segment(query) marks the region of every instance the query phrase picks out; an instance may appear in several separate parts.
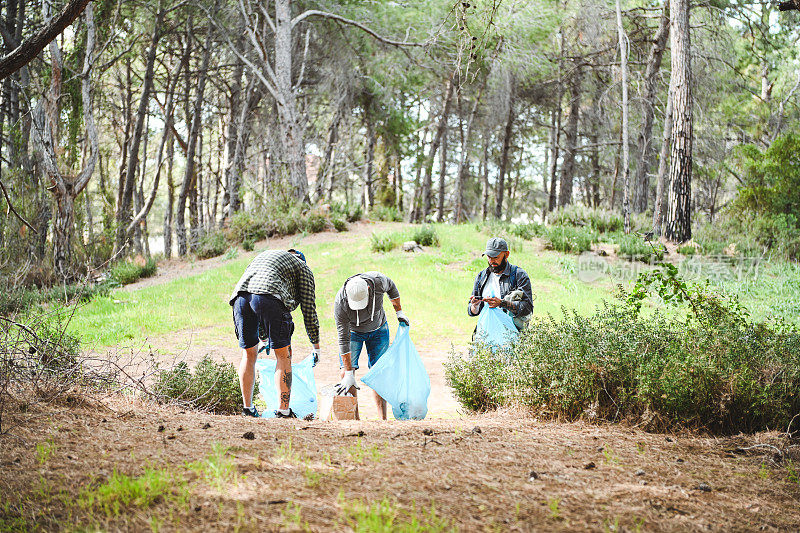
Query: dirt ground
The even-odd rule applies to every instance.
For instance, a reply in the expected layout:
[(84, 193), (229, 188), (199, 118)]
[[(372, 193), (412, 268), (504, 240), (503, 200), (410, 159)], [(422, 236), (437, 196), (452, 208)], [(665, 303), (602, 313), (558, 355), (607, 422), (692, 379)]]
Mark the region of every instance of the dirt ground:
[[(464, 414), (444, 382), (443, 363), (455, 339), (417, 343), (432, 383), (428, 419), (419, 422), (379, 421), (368, 388), (362, 387), (359, 404), (363, 420), (349, 422), (291, 421), (221, 416), (163, 407), (112, 397), (86, 404), (78, 398), (52, 405), (33, 401), (5, 406), (0, 437), (0, 530), (206, 531), (210, 530), (337, 531), (800, 531), (800, 448), (774, 433), (722, 438), (657, 434), (619, 425), (544, 421), (528, 413), (507, 411), (482, 415)], [(238, 364), (239, 352), (233, 339), (211, 329), (176, 333), (146, 340), (163, 356), (195, 362), (207, 354)], [(119, 474), (142, 476), (148, 468), (168, 473), (169, 487), (151, 502), (141, 493), (115, 500), (118, 507), (89, 503)], [(162, 265), (158, 276), (127, 287), (128, 291), (214, 268), (219, 259)], [(316, 371), (317, 387), (339, 381), (335, 339), (322, 336), (323, 359)], [(368, 233), (377, 226), (358, 223), (355, 232)], [(795, 452), (795, 464), (775, 452)], [(289, 248), (292, 237), (270, 243)], [(307, 239), (332, 238), (324, 233)], [(379, 528), (389, 520), (393, 527)]]
[[(347, 531), (366, 520), (355, 511), (360, 504), (386, 501), (397, 528), (415, 516), (424, 522), (435, 508), (434, 530), (493, 531), (794, 531), (800, 530), (800, 484), (788, 478), (786, 466), (774, 467), (769, 448), (741, 449), (756, 443), (782, 445), (776, 434), (729, 438), (655, 434), (621, 426), (543, 421), (514, 412), (416, 422), (353, 421), (336, 423), (272, 420), (212, 415), (111, 400), (100, 406), (28, 405), (3, 418), (4, 427), (17, 426), (0, 438), (0, 530), (63, 530), (77, 527), (106, 530), (194, 530)], [(104, 484), (114, 472), (139, 476), (146, 467), (168, 471), (188, 489), (183, 498), (164, 496), (146, 505), (137, 499), (115, 512), (86, 506), (81, 495)], [(217, 446), (234, 473), (221, 481), (203, 477), (188, 465), (207, 459)]]

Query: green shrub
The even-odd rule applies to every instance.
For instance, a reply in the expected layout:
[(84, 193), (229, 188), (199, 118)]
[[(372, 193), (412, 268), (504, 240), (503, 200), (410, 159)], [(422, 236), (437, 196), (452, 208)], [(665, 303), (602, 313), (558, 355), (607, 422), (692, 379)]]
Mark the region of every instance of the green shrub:
[(234, 214), (231, 218), (229, 230), (230, 239), (234, 242), (243, 242), (247, 240), (255, 242), (265, 239), (268, 233), (267, 221), (263, 218), (254, 216), (247, 212), (241, 211)]
[(440, 246), (440, 240), (436, 228), (430, 225), (425, 225), (414, 229), (410, 239), (423, 246)]
[(360, 204), (349, 204), (336, 202), (332, 202), (330, 206), (332, 215), (345, 219), (348, 223), (352, 223), (361, 220), (363, 213)]
[[(445, 366), (447, 380), (462, 405), (476, 412), (508, 405), (525, 406), (553, 416), (575, 419), (583, 416), (618, 421), (624, 419), (656, 428), (696, 427), (724, 433), (785, 428), (800, 409), (800, 334), (793, 328), (777, 322), (753, 322), (735, 299), (709, 291), (706, 287), (686, 284), (671, 264), (642, 275), (631, 293), (621, 293), (619, 300), (600, 309), (592, 316), (584, 317), (564, 310), (564, 318), (535, 319), (513, 346), (503, 365), (497, 365), (498, 355), (481, 346), (474, 346), (471, 356), (453, 352)], [(643, 300), (655, 295), (676, 308), (677, 313), (655, 312), (645, 317), (639, 314)]]
[(641, 236), (634, 234), (623, 235), (618, 239), (619, 248), (618, 255), (623, 258), (633, 261), (640, 261), (644, 262), (657, 261), (662, 261), (664, 254), (664, 248), (662, 244), (658, 242), (651, 243), (644, 240)]
[(202, 236), (195, 253), (198, 258), (203, 259), (220, 256), (226, 252), (228, 248), (228, 243), (225, 234), (221, 231), (213, 231)]
[(154, 394), (159, 402), (166, 403), (176, 401), (196, 409), (205, 410), (220, 414), (230, 414), (237, 413), (241, 407), (241, 392), (239, 386), (238, 375), (234, 366), (230, 363), (221, 362), (217, 363), (207, 354), (198, 364), (192, 373), (186, 362), (181, 362), (171, 369), (158, 371), (153, 389)]
[(242, 241), (242, 248), (246, 251), (253, 251), (255, 247), (255, 240), (252, 238), (248, 238)]
[(593, 242), (597, 242), (598, 238), (597, 234), (592, 230), (577, 227), (567, 226), (552, 226), (547, 228), (546, 236), (552, 248), (563, 253), (575, 253), (579, 254), (590, 249)]
[(403, 218), (402, 214), (397, 207), (393, 206), (378, 205), (373, 207), (370, 213), (371, 217), (376, 220), (394, 222), (401, 222)]
[(324, 231), (328, 226), (328, 218), (321, 213), (312, 211), (307, 214), (306, 215), (303, 222), (303, 228), (310, 233), (318, 233)]
[(507, 231), (509, 233), (525, 240), (531, 240), (536, 237), (541, 237), (545, 232), (545, 228), (541, 224), (535, 223), (522, 223), (518, 224), (509, 224)]
[(118, 282), (112, 278), (95, 284), (82, 283), (63, 285), (46, 288), (28, 287), (18, 287), (14, 288), (10, 287), (0, 288), (0, 315), (8, 316), (13, 313), (23, 311), (38, 305), (52, 303), (67, 304), (73, 302), (86, 303), (96, 296), (103, 296), (108, 294), (112, 288), (119, 286)]
[(548, 217), (550, 224), (554, 225), (578, 227), (587, 227), (592, 228), (601, 233), (619, 231), (623, 229), (623, 220), (620, 215), (612, 211), (599, 208), (592, 208), (577, 204), (570, 204), (551, 213)]
[(336, 231), (341, 232), (346, 231), (348, 227), (346, 220), (338, 215), (331, 215), (331, 222), (333, 226)]
[(373, 232), (370, 239), (370, 247), (373, 252), (387, 252), (392, 250), (399, 245), (398, 241), (395, 235), (391, 234), (379, 234)]
[(139, 258), (132, 260), (127, 260), (119, 262), (112, 267), (110, 273), (112, 278), (121, 285), (126, 285), (134, 282), (142, 278), (150, 277), (156, 273), (157, 267), (155, 260), (151, 257), (146, 260)]
[(682, 255), (691, 256), (695, 254), (697, 250), (696, 246), (689, 244), (685, 244), (677, 248), (677, 252)]

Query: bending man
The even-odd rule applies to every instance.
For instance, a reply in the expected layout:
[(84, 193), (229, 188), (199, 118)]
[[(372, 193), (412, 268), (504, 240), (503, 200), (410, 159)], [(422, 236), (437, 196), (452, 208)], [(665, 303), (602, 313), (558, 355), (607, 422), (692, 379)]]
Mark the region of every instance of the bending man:
[[(366, 344), (368, 359), (368, 367), (372, 367), (386, 351), (390, 344), (389, 328), (383, 308), (383, 294), (388, 296), (395, 310), (398, 321), (408, 327), (409, 321), (401, 307), (398, 289), (391, 279), (379, 272), (371, 271), (350, 277), (337, 294), (334, 301), (334, 316), (338, 333), (340, 357), (340, 366), (343, 370), (342, 380), (337, 387), (337, 392), (344, 394), (355, 385), (355, 370), (359, 368), (359, 355)], [(387, 417), (386, 401), (375, 392), (374, 396), (380, 415), (384, 421)]]
[(280, 408), (274, 412), (277, 418), (296, 418), (289, 406), (292, 381), (291, 356), (291, 337), (295, 327), (290, 312), (300, 306), (309, 340), (312, 344), (315, 364), (319, 357), (319, 326), (315, 300), (315, 283), (313, 274), (306, 264), (304, 255), (297, 251), (266, 250), (255, 257), (243, 274), (230, 298), (236, 334), (243, 352), (238, 371), (243, 400), (243, 415), (257, 417), (258, 413), (252, 403), (260, 325), (270, 347), (274, 350), (277, 362), (275, 376), (276, 388), (280, 393)]

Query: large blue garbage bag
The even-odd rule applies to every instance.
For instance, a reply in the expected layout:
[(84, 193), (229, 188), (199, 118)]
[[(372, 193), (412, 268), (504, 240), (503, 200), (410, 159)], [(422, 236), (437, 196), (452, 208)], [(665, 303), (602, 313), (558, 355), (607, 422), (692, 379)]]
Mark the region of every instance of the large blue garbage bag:
[(394, 417), (399, 420), (413, 419), (418, 420), (424, 419), (427, 413), (427, 401), (431, 390), (429, 377), (421, 359), (409, 336), (410, 327), (400, 325), (393, 343), (372, 368), (363, 377), (361, 381), (373, 389), (391, 405)]
[(484, 305), (479, 316), (475, 338), (475, 341), (484, 343), (493, 348), (498, 348), (503, 347), (517, 339), (519, 333), (513, 321), (513, 318), (499, 308), (491, 308), (487, 305)]
[[(304, 418), (310, 414), (316, 416), (318, 407), (317, 392), (313, 370), (313, 355), (310, 355), (298, 363), (292, 365), (292, 381), (290, 407), (299, 418)], [(274, 376), (276, 367), (276, 359), (260, 359), (255, 363), (260, 379), (259, 388), (261, 395), (267, 406), (261, 417), (270, 418), (274, 417), (274, 411), (280, 408), (279, 392), (276, 388)]]

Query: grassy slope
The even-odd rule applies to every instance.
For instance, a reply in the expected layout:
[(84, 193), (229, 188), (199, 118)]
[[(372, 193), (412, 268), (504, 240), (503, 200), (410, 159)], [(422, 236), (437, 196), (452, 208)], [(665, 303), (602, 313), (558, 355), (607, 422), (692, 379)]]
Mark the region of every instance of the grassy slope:
[[(480, 254), (487, 237), (472, 225), (436, 225), (442, 246), (429, 248), (422, 254), (410, 254), (397, 250), (387, 253), (370, 252), (369, 238), (332, 234), (322, 242), (304, 243), (303, 237), (297, 237), (295, 246), (304, 250), (317, 281), (317, 305), (324, 338), (333, 335), (332, 300), (344, 280), (352, 274), (368, 270), (382, 271), (396, 281), (401, 293), (401, 300), (415, 328), (415, 340), (431, 342), (467, 342), (476, 320), (465, 315), (466, 303), (475, 274), (487, 264)], [(108, 346), (140, 342), (146, 337), (189, 329), (211, 328), (202, 335), (233, 337), (230, 308), (226, 300), (253, 254), (244, 254), (202, 273), (134, 291), (116, 291), (108, 297), (97, 298), (77, 312), (70, 326), (71, 332), (76, 333), (90, 346)], [(605, 299), (610, 299), (615, 282), (606, 277), (587, 285), (574, 275), (575, 256), (540, 250), (531, 242), (517, 241), (522, 248), (512, 251), (512, 263), (520, 265), (529, 273), (536, 297), (534, 314), (560, 316), (562, 306), (582, 314), (589, 314)], [(738, 295), (757, 319), (774, 313), (796, 322), (800, 313), (796, 295), (800, 290), (800, 268), (792, 264), (762, 265), (758, 277), (741, 281), (731, 278), (717, 282), (721, 286)], [(304, 339), (302, 319), (298, 310), (295, 315), (298, 339)], [(391, 224), (390, 229), (409, 236), (411, 230), (404, 224)], [(707, 268), (706, 273), (713, 277), (713, 270)]]
[[(370, 252), (368, 237), (359, 238), (354, 244), (342, 245), (340, 236), (331, 235), (331, 241), (304, 245), (301, 238), (296, 246), (305, 252), (316, 279), (318, 312), (323, 332), (334, 329), (331, 308), (333, 298), (345, 279), (352, 274), (368, 270), (379, 270), (394, 279), (401, 291), (401, 301), (416, 329), (416, 338), (423, 340), (469, 338), (476, 320), (466, 316), (466, 303), (475, 275), (486, 264), (480, 253), (487, 237), (470, 225), (454, 226), (438, 225), (442, 246), (430, 248), (423, 254), (410, 254), (397, 250), (383, 254)], [(77, 312), (70, 326), (72, 332), (80, 335), (89, 345), (110, 346), (129, 340), (136, 343), (145, 337), (191, 328), (213, 327), (232, 336), (231, 311), (226, 299), (252, 256), (243, 255), (216, 268), (196, 275), (133, 291), (116, 291), (108, 297), (97, 298)], [(586, 285), (565, 272), (561, 265), (563, 255), (553, 252), (534, 252), (535, 244), (524, 242), (521, 250), (512, 252), (512, 262), (521, 266), (530, 274), (536, 295), (535, 312), (539, 315), (551, 314), (560, 315), (562, 304), (581, 313), (589, 313), (608, 296), (612, 285), (609, 281)], [(299, 311), (294, 314), (299, 334), (305, 332)], [(401, 231), (404, 226), (397, 224), (393, 229)]]

